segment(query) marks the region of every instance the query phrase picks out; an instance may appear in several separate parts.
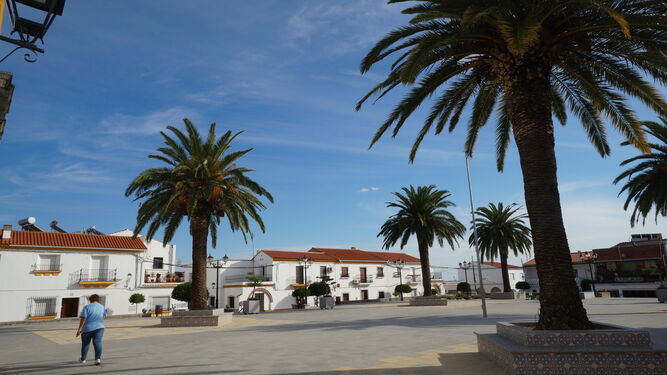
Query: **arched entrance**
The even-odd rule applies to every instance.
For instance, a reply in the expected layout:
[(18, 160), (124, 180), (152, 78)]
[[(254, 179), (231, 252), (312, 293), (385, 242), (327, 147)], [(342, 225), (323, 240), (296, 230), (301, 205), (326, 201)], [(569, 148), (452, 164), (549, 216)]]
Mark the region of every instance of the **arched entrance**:
[[(264, 308), (261, 310), (265, 311), (269, 310), (268, 311), (272, 310), (273, 304), (273, 297), (270, 291), (265, 288), (256, 288), (255, 291), (255, 296), (261, 298), (260, 301), (260, 307)], [(268, 298), (268, 304), (266, 304), (267, 300)]]
[(491, 290), (491, 293), (500, 293), (501, 291), (501, 289), (497, 287), (493, 287)]

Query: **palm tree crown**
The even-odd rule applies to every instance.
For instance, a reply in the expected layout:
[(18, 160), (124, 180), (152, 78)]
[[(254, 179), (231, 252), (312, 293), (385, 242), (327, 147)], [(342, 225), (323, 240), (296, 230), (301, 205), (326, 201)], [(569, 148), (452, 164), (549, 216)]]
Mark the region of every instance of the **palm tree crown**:
[[(646, 150), (644, 136), (634, 112), (628, 107), (622, 94), (633, 96), (658, 113), (667, 114), (667, 106), (657, 90), (642, 75), (648, 76), (663, 84), (667, 83), (667, 59), (663, 51), (667, 44), (667, 6), (664, 1), (638, 0), (417, 0), (419, 4), (403, 10), (404, 14), (414, 15), (408, 26), (401, 27), (385, 36), (366, 56), (361, 64), (361, 73), (367, 72), (377, 63), (391, 56), (396, 56), (388, 76), (359, 101), (357, 109), (373, 95), (383, 96), (400, 84), (415, 86), (397, 105), (375, 134), (372, 145), (393, 125), (393, 137), (418, 107), (431, 96), (437, 97), (411, 149), (410, 160), (414, 159), (419, 146), (426, 134), (433, 128), (436, 134), (456, 128), (467, 102), (472, 102), (472, 113), (469, 120), (465, 151), (471, 156), (479, 132), (496, 108), (497, 168), (502, 170), (512, 128), (509, 98), (519, 75), (549, 77), (549, 95), (552, 113), (564, 125), (567, 120), (567, 107), (578, 117), (597, 151), (604, 157), (610, 152), (602, 116), (608, 117), (615, 128), (632, 144)], [(401, 3), (413, 0), (390, 0), (389, 3)]]
[(431, 294), (429, 255), (428, 250), (437, 241), (442, 248), (445, 241), (453, 248), (459, 238), (463, 238), (465, 231), (465, 226), (447, 209), (456, 205), (447, 199), (451, 194), (446, 190), (437, 190), (434, 185), (416, 187), (402, 188), (403, 193), (395, 192), (396, 202), (387, 202), (387, 207), (399, 209), (397, 213), (391, 216), (382, 226), (378, 236), (384, 238), (383, 246), (386, 250), (400, 242), (400, 248), (403, 249), (412, 235), (416, 235), (419, 248), (425, 296)]
[(625, 166), (635, 162), (639, 162), (622, 173), (614, 180), (614, 185), (627, 177), (628, 180), (618, 194), (627, 193), (627, 198), (623, 207), (627, 210), (631, 203), (635, 205), (630, 219), (633, 226), (641, 219), (643, 224), (651, 210), (655, 208), (655, 221), (660, 216), (667, 216), (667, 118), (662, 118), (663, 124), (650, 121), (642, 122), (647, 132), (658, 141), (649, 143), (651, 152), (633, 157), (622, 162), (620, 166)]
[[(525, 225), (524, 221), (528, 216), (524, 214), (518, 213), (520, 207), (515, 204), (504, 206), (501, 201), (497, 204), (491, 203), (486, 207), (479, 207), (476, 211), (477, 218), (475, 223), (477, 232), (479, 249), (481, 258), (486, 257), (489, 261), (500, 257), (503, 276), (504, 292), (511, 292), (511, 287), (508, 273), (507, 260), (510, 249), (514, 255), (529, 253), (532, 245), (531, 234), (530, 228)], [(470, 235), (469, 244), (474, 246), (474, 236)]]
[(161, 132), (166, 146), (158, 148), (159, 153), (148, 157), (167, 163), (167, 167), (147, 169), (139, 174), (126, 189), (126, 196), (134, 195), (136, 200), (142, 201), (138, 210), (135, 234), (148, 226), (146, 237), (152, 239), (160, 227), (165, 226), (163, 238), (165, 243), (170, 241), (185, 216), (189, 219), (192, 238), (192, 298), (190, 305), (192, 309), (207, 309), (206, 262), (208, 235), (210, 230), (213, 247), (217, 241), (217, 227), (225, 216), (232, 231), (240, 230), (246, 239), (246, 234), (253, 235), (250, 226), (252, 219), (263, 232), (265, 228), (259, 212), (267, 208), (260, 198), (261, 196), (273, 203), (272, 195), (256, 182), (245, 175), (253, 169), (239, 167), (235, 164), (252, 149), (228, 152), (232, 142), (240, 133), (233, 134), (229, 130), (218, 138), (215, 132), (216, 125), (211, 123), (206, 139), (202, 138), (196, 128), (188, 119), (184, 119), (186, 133), (173, 126), (166, 127), (173, 135)]

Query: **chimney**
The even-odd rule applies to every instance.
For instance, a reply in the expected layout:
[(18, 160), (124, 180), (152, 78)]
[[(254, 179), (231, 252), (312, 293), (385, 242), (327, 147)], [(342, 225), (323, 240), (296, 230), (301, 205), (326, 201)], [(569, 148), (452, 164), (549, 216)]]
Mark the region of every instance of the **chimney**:
[(353, 246), (352, 248), (351, 246), (351, 250), (357, 250), (357, 248)]
[(3, 240), (7, 240), (11, 238), (12, 225), (5, 224), (3, 227), (2, 238)]

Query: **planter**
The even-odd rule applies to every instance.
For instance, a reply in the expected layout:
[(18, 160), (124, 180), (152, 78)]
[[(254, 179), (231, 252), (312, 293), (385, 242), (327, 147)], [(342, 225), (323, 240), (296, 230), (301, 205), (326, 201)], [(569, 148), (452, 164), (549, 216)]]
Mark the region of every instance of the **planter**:
[(219, 326), (232, 322), (232, 313), (226, 313), (221, 309), (216, 309), (214, 310), (203, 310), (181, 311), (174, 311), (171, 316), (162, 317), (160, 327), (191, 327), (214, 326)]
[(596, 328), (591, 330), (533, 330), (534, 323), (514, 323), (500, 322), (496, 324), (497, 334), (477, 334), (478, 349), (481, 354), (503, 367), (508, 374), (517, 375), (567, 375), (571, 374), (606, 375), (610, 374), (619, 375), (631, 374), (654, 375), (663, 374), (667, 364), (667, 351), (654, 349), (648, 331), (610, 325), (596, 324)]
[(660, 303), (665, 303), (663, 302), (667, 301), (667, 288), (659, 288), (657, 289), (656, 290), (656, 294), (657, 298)]
[(516, 297), (515, 296), (514, 292), (493, 292), (491, 293), (490, 294), (490, 299), (513, 299)]
[(246, 314), (256, 314), (260, 312), (260, 301), (256, 300), (245, 300), (247, 301), (243, 301), (243, 313)]
[(437, 295), (435, 296), (422, 296), (414, 297), (409, 300), (409, 306), (447, 306), (447, 298), (444, 296)]
[(321, 309), (333, 309), (335, 304), (334, 298), (331, 296), (324, 296), (322, 297), (321, 297), (319, 302), (320, 308)]

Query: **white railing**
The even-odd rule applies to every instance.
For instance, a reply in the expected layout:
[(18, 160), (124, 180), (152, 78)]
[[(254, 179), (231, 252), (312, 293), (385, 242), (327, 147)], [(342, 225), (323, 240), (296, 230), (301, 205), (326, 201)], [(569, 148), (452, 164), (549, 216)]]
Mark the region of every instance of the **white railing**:
[[(223, 282), (226, 283), (239, 283), (250, 282), (247, 277), (247, 275), (229, 275), (231, 276), (226, 276), (222, 277)], [(272, 281), (272, 276), (270, 275), (264, 275), (264, 279), (263, 282), (270, 281)]]
[[(299, 278), (299, 279), (297, 282), (297, 277), (290, 277), (286, 279), (286, 283), (289, 284), (302, 284), (302, 282), (303, 278)], [(309, 284), (313, 283), (313, 279), (309, 277), (307, 279), (307, 283)]]
[(373, 277), (372, 275), (368, 275), (365, 277), (360, 276), (362, 275), (356, 275), (353, 280), (353, 283), (356, 284), (365, 284), (372, 283), (373, 279)]

